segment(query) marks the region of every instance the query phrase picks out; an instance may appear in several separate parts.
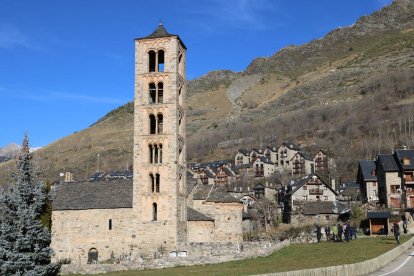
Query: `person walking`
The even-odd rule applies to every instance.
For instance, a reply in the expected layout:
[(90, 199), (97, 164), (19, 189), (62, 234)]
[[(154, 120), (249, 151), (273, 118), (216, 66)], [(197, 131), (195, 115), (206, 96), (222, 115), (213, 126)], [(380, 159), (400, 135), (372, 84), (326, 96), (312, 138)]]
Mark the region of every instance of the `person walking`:
[(350, 238), (351, 240), (351, 227), (349, 221), (348, 221), (345, 226), (345, 229), (344, 234), (346, 242), (350, 243), (349, 242)]
[(331, 234), (330, 233), (330, 229), (329, 225), (326, 225), (325, 229), (325, 233), (327, 241), (331, 240), (330, 239)]
[(320, 242), (322, 235), (321, 231), (321, 227), (318, 225), (316, 225), (316, 229), (315, 233), (316, 232), (317, 240), (318, 244)]
[(392, 229), (393, 232), (396, 240), (398, 245), (399, 243), (400, 245), (400, 228), (397, 221), (394, 221), (394, 223)]
[(332, 229), (333, 239), (334, 242), (338, 241), (338, 229), (337, 225), (333, 225)]
[(338, 224), (338, 241), (340, 242), (344, 241), (342, 239), (343, 229), (342, 225)]

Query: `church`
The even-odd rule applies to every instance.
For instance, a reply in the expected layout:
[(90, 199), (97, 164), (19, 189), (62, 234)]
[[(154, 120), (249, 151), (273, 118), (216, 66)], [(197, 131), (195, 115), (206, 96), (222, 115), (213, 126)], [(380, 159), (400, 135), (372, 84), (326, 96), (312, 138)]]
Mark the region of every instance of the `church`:
[(56, 186), (52, 207), (52, 247), (55, 253), (54, 260), (69, 260), (73, 263), (83, 264), (104, 261), (125, 256), (136, 258), (152, 258), (156, 256), (191, 255), (191, 247), (201, 243), (232, 243), (239, 244), (243, 242), (242, 218), (243, 203), (224, 192), (217, 191), (212, 185), (204, 185), (196, 179), (187, 179), (186, 158), (186, 111), (185, 107), (186, 85), (186, 46), (178, 35), (169, 34), (161, 23), (154, 32), (147, 36), (135, 39), (135, 69), (133, 178), (122, 180), (62, 183)]

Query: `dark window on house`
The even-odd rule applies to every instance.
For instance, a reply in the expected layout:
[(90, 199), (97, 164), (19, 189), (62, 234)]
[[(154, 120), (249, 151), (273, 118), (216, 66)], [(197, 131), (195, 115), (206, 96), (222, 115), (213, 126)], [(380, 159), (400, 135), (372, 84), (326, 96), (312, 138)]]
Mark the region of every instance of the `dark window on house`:
[(152, 50), (148, 52), (149, 62), (149, 72), (155, 72), (156, 58), (156, 53)]
[(160, 144), (159, 147), (159, 163), (162, 163), (162, 144)]
[(109, 223), (108, 224), (109, 230), (112, 230), (112, 219), (109, 219)]
[(158, 53), (158, 72), (164, 72), (164, 52), (163, 50), (159, 50)]
[(157, 221), (157, 203), (153, 203), (153, 219), (151, 220), (156, 221)]

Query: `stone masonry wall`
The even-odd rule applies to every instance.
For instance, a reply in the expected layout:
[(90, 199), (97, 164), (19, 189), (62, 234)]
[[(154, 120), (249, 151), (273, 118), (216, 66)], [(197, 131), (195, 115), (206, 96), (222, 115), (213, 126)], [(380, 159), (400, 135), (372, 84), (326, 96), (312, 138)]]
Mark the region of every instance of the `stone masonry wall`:
[(289, 245), (289, 240), (278, 243), (272, 243), (248, 242), (236, 244), (234, 243), (190, 243), (180, 245), (180, 250), (187, 253), (187, 257), (165, 257), (153, 260), (122, 261), (116, 264), (99, 264), (81, 265), (77, 264), (63, 265), (61, 271), (61, 275), (73, 274), (94, 274), (114, 271), (148, 269), (157, 269), (169, 267), (211, 264), (262, 256), (267, 256)]

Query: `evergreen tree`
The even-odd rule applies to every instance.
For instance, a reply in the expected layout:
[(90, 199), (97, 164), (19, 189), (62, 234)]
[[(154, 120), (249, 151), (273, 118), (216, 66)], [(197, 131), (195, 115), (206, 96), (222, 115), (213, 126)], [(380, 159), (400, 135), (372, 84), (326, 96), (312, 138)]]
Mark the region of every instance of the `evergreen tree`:
[(38, 179), (38, 173), (32, 155), (29, 150), (29, 143), (27, 135), (25, 135), (22, 148), (17, 161), (17, 170), (13, 177), (13, 183), (9, 185), (9, 189), (0, 196), (0, 275), (57, 275), (60, 268), (60, 264), (50, 264), (52, 250), (49, 246), (51, 241), (51, 236), (47, 229), (41, 225), (40, 219), (46, 198), (45, 187)]

